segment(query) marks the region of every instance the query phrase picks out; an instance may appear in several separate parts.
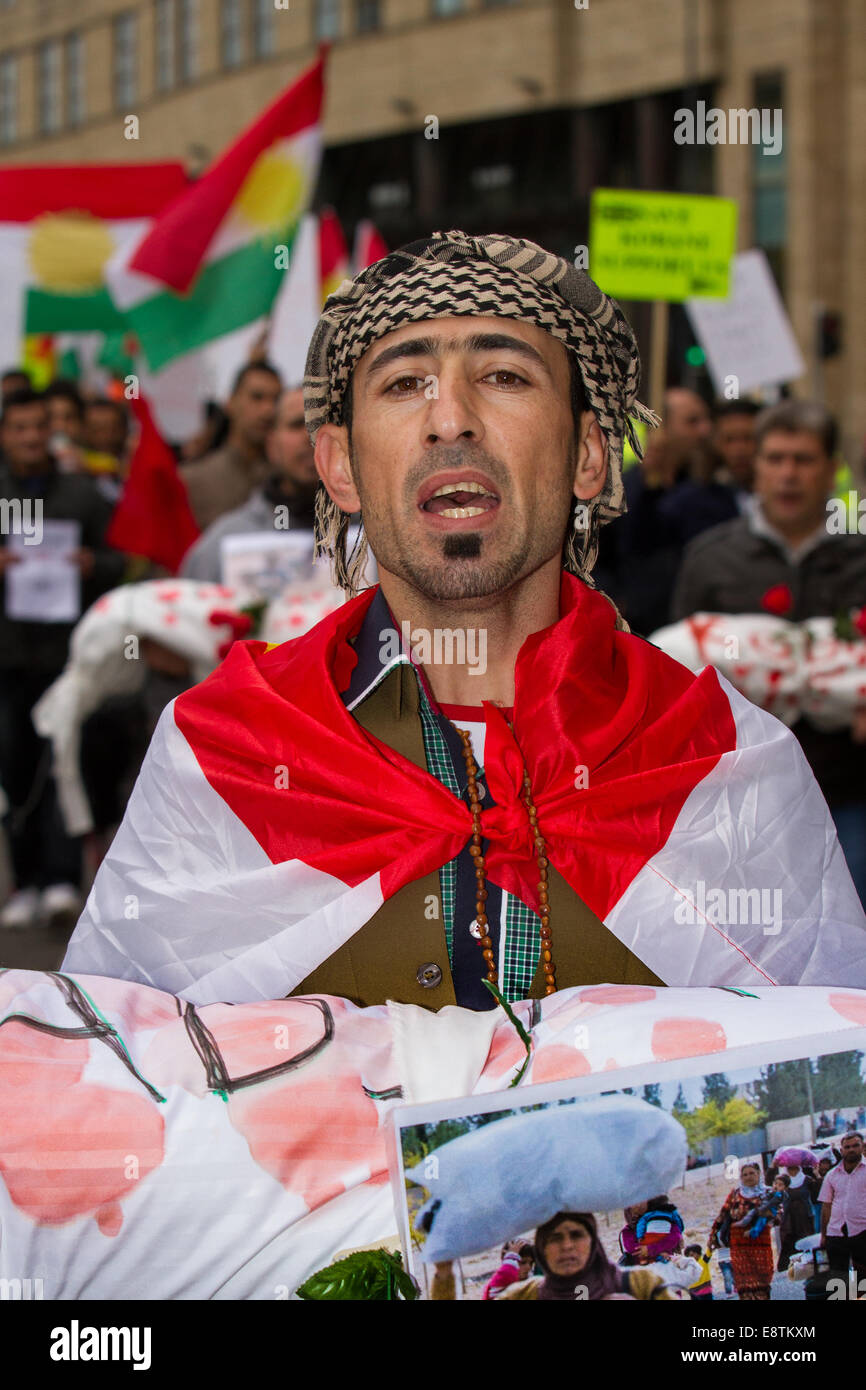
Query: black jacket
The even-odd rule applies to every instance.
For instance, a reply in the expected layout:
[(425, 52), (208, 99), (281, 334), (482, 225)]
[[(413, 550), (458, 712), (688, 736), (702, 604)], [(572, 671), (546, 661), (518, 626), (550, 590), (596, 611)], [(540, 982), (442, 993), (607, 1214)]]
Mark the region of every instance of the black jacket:
[[(43, 501), (42, 515), (45, 520), (77, 520), (81, 526), (81, 547), (93, 550), (95, 559), (92, 574), (82, 581), (82, 614), (103, 593), (121, 583), (125, 567), (125, 555), (105, 545), (104, 538), (113, 508), (91, 478), (85, 475), (54, 472), (33, 480), (22, 479), (13, 473), (7, 464), (0, 462), (0, 498)], [(5, 578), (0, 574), (0, 668), (5, 669), (25, 669), (58, 674), (65, 665), (73, 623), (39, 622), (12, 620), (6, 616)], [(6, 535), (0, 535), (0, 544), (6, 545)]]
[(646, 636), (669, 621), (671, 597), (685, 546), (695, 537), (737, 516), (737, 501), (732, 490), (719, 483), (699, 484), (683, 476), (671, 488), (648, 487), (641, 468), (633, 467), (626, 472), (624, 482), (628, 511), (614, 523), (610, 533), (613, 546), (607, 542), (601, 552), (602, 564), (613, 565), (615, 572), (609, 581), (611, 594), (619, 604), (633, 631)]
[[(699, 611), (733, 614), (762, 613), (761, 600), (768, 589), (780, 584), (788, 585), (794, 602), (786, 618), (794, 623), (816, 616), (833, 616), (840, 610), (866, 605), (866, 537), (858, 535), (829, 535), (797, 564), (792, 564), (776, 541), (751, 531), (747, 517), (740, 517), (704, 532), (687, 545), (674, 594), (672, 615), (675, 622)], [(830, 806), (866, 801), (866, 745), (854, 743), (847, 730), (824, 734), (801, 718), (793, 728), (824, 795)]]

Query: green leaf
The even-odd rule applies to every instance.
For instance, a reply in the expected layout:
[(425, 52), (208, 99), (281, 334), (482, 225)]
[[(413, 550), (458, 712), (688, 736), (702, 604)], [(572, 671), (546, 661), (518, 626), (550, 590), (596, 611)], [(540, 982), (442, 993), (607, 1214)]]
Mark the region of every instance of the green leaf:
[(413, 1280), (403, 1268), (401, 1256), (381, 1249), (356, 1252), (311, 1275), (296, 1291), (300, 1299), (322, 1301), (386, 1301), (400, 1299), (413, 1302), (419, 1295)]
[(261, 630), (262, 621), (268, 607), (268, 600), (255, 600), (240, 609), (240, 612), (248, 616), (251, 620), (252, 625), (247, 637), (254, 638), (258, 637)]
[(850, 643), (858, 641), (859, 635), (854, 626), (851, 612), (847, 609), (838, 609), (834, 617), (834, 633), (837, 639)]

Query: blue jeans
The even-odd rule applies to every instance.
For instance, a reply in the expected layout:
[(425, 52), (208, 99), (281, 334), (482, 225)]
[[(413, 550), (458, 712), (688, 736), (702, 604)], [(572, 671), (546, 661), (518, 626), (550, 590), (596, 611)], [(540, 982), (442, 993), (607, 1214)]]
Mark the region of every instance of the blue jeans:
[(831, 813), (842, 849), (857, 892), (861, 901), (866, 909), (866, 802), (862, 802), (831, 808)]

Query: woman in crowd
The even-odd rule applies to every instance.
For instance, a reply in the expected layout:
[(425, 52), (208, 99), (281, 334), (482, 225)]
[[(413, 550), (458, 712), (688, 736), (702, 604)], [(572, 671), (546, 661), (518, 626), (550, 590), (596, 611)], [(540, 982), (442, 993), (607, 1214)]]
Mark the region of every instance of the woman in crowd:
[(741, 1168), (739, 1185), (728, 1194), (711, 1229), (707, 1244), (708, 1251), (725, 1243), (721, 1238), (727, 1230), (734, 1284), (740, 1300), (768, 1300), (774, 1271), (774, 1256), (772, 1242), (772, 1228), (779, 1218), (771, 1216), (758, 1236), (753, 1238), (749, 1228), (737, 1224), (767, 1203), (770, 1192), (762, 1180), (759, 1163), (744, 1163)]
[(536, 1231), (534, 1242), (536, 1260), (544, 1275), (513, 1284), (499, 1295), (499, 1299), (588, 1300), (633, 1299), (660, 1299), (671, 1300), (689, 1298), (685, 1290), (668, 1286), (657, 1272), (652, 1269), (619, 1267), (610, 1261), (601, 1244), (594, 1215), (587, 1213), (559, 1212)]
[(787, 1269), (798, 1240), (816, 1233), (814, 1210), (820, 1185), (816, 1177), (797, 1164), (790, 1164), (784, 1166), (783, 1173), (789, 1177), (788, 1193), (780, 1223), (780, 1251), (777, 1269), (782, 1272)]

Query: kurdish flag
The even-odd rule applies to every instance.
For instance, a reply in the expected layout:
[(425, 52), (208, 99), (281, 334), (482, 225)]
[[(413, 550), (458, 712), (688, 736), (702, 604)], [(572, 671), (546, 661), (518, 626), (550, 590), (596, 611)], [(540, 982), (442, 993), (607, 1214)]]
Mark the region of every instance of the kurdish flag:
[(19, 362), (26, 336), (33, 341), (54, 333), (118, 332), (125, 326), (106, 288), (105, 271), (112, 256), (131, 252), (163, 208), (183, 190), (187, 181), (182, 164), (174, 162), (157, 164), (18, 166), (0, 168), (0, 283), (4, 312), (0, 317), (0, 363), (4, 368)]
[(174, 200), (130, 254), (116, 256), (107, 274), (114, 303), (137, 338), (151, 371), (268, 315), (291, 262), (300, 223), (316, 183), (321, 153), (320, 117), (323, 98), (325, 51), (315, 63), (257, 119), (202, 177)]
[(380, 233), (372, 221), (365, 219), (358, 223), (355, 236), (353, 255), (353, 272), (356, 276), (361, 271), (389, 254), (389, 249)]

